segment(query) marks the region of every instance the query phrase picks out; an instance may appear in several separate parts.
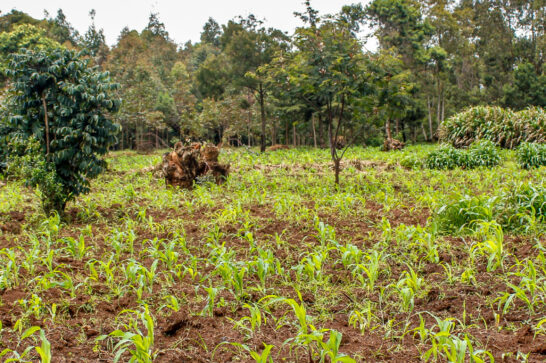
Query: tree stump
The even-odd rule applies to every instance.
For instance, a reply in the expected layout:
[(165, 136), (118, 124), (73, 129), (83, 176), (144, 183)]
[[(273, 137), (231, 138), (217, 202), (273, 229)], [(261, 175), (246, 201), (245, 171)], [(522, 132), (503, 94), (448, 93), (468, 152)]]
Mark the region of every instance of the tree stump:
[(384, 142), (383, 149), (383, 151), (400, 150), (402, 150), (404, 148), (405, 144), (402, 142), (396, 139), (390, 138), (386, 138)]
[(161, 165), (161, 170), (167, 186), (168, 185), (182, 188), (191, 189), (197, 178), (211, 175), (217, 184), (223, 183), (229, 174), (230, 165), (225, 165), (218, 163), (219, 149), (213, 145), (202, 145), (198, 143), (194, 143), (186, 146), (181, 142), (177, 142), (173, 151), (164, 154)]

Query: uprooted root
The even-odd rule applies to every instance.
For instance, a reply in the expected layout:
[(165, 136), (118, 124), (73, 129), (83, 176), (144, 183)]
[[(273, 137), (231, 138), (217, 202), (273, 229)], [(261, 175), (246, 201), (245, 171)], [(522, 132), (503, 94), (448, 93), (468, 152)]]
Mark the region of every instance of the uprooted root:
[(190, 145), (184, 145), (179, 141), (175, 146), (173, 151), (164, 154), (161, 163), (152, 170), (157, 177), (164, 177), (167, 185), (191, 189), (195, 181), (202, 177), (211, 176), (217, 184), (223, 183), (229, 174), (230, 165), (223, 165), (218, 162), (219, 150), (216, 146), (207, 144), (193, 143)]

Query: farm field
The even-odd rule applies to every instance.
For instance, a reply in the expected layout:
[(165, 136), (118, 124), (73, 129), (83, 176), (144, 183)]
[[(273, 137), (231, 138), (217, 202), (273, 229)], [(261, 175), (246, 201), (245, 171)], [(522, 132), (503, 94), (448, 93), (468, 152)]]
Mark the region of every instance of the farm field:
[(132, 357), (139, 362), (284, 362), (412, 362), (427, 361), (542, 362), (546, 360), (546, 244), (544, 217), (546, 213), (546, 168), (525, 171), (516, 165), (514, 151), (502, 151), (502, 166), (486, 169), (440, 171), (409, 167), (436, 147), (432, 146), (411, 146), (400, 152), (382, 152), (375, 148), (350, 148), (342, 162), (341, 189), (334, 188), (329, 151), (304, 148), (263, 153), (241, 149), (222, 149), (221, 162), (232, 164), (230, 178), (221, 186), (204, 182), (191, 191), (166, 189), (164, 181), (143, 170), (160, 162), (162, 153), (115, 152), (108, 155), (109, 170), (92, 182), (92, 191), (68, 205), (66, 222), (56, 217), (46, 218), (40, 210), (39, 198), (20, 181), (3, 181), (0, 190), (0, 358), (34, 362), (50, 354), (52, 362), (128, 361)]

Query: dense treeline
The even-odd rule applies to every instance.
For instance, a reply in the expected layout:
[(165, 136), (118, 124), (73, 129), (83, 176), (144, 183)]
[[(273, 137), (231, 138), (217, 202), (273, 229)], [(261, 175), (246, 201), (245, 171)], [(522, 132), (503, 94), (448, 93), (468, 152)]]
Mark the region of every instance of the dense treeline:
[[(110, 48), (106, 45), (103, 31), (93, 25), (82, 35), (75, 31), (60, 9), (55, 18), (47, 14), (42, 21), (15, 10), (0, 18), (0, 68), (7, 69), (10, 55), (24, 48), (48, 49), (55, 48), (86, 49), (93, 63), (111, 74), (112, 79), (120, 84), (117, 96), (123, 99), (120, 109), (113, 117), (123, 127), (116, 148), (146, 148), (167, 146), (174, 139), (210, 140), (238, 145), (268, 145), (280, 143), (303, 145), (328, 146), (328, 140), (374, 144), (382, 143), (385, 137), (416, 141), (436, 139), (438, 126), (448, 117), (470, 106), (495, 105), (521, 110), (531, 105), (546, 107), (545, 37), (546, 7), (544, 0), (373, 0), (367, 6), (357, 5), (344, 6), (336, 15), (321, 15), (306, 1), (303, 11), (296, 14), (303, 22), (292, 35), (266, 26), (254, 16), (236, 18), (221, 26), (211, 17), (204, 26), (199, 42), (180, 45), (174, 42), (157, 14), (151, 14), (146, 29), (139, 30), (123, 29), (115, 45)], [(366, 51), (364, 32), (371, 27), (380, 44), (376, 51)]]

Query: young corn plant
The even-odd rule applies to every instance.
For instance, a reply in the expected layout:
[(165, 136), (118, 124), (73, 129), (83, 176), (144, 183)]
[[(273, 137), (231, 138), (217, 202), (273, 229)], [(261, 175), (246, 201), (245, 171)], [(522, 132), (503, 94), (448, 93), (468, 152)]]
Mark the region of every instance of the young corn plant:
[(365, 262), (356, 264), (353, 269), (352, 274), (361, 284), (365, 288), (370, 292), (373, 292), (374, 288), (381, 272), (381, 267), (382, 261), (387, 257), (383, 255), (383, 252), (378, 252), (377, 250), (373, 250), (370, 254), (365, 254), (363, 259)]
[[(139, 312), (131, 310), (124, 310), (119, 315), (127, 314), (131, 314), (129, 323), (123, 325), (124, 329), (118, 329), (107, 335), (102, 335), (97, 338), (97, 342), (109, 338), (111, 338), (118, 341), (114, 348), (115, 357), (113, 362), (118, 362), (127, 351), (131, 355), (129, 362), (140, 363), (152, 363), (157, 353), (154, 349), (154, 324), (153, 319), (149, 312), (149, 308), (146, 304), (143, 311)], [(142, 331), (139, 326), (139, 320), (146, 330)]]
[[(220, 346), (227, 344), (240, 349), (248, 353), (253, 361), (257, 363), (273, 363), (273, 360), (271, 356), (271, 351), (274, 346), (264, 343), (264, 348), (261, 353), (257, 351), (251, 349), (248, 345), (234, 342), (222, 342), (215, 348), (215, 352)], [(214, 359), (214, 353), (213, 356)]]
[(71, 237), (66, 237), (62, 239), (63, 243), (67, 246), (65, 248), (70, 254), (70, 255), (79, 260), (82, 260), (85, 256), (90, 247), (86, 246), (85, 242), (85, 238), (83, 234), (81, 234), (78, 239)]
[(484, 241), (476, 244), (472, 247), (472, 253), (476, 250), (488, 257), (487, 271), (493, 271), (500, 267), (504, 272), (504, 260), (506, 256), (504, 248), (504, 236), (502, 228), (497, 222), (493, 221), (488, 222), (486, 221), (482, 221), (478, 223), (477, 236)]
[(243, 308), (249, 309), (249, 315), (242, 317), (239, 321), (228, 318), (231, 321), (235, 323), (235, 327), (243, 331), (245, 335), (250, 339), (255, 335), (256, 331), (260, 329), (262, 324), (268, 322), (265, 316), (258, 305), (243, 304)]

